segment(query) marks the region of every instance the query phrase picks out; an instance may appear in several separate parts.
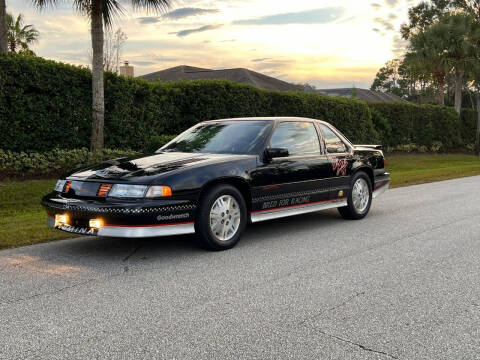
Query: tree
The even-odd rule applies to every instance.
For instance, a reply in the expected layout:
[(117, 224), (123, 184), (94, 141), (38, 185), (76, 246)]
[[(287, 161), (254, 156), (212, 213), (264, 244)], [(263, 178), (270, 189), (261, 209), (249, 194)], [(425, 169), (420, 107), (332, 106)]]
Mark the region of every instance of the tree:
[[(109, 28), (114, 18), (120, 16), (124, 13), (124, 9), (121, 4), (122, 0), (73, 0), (74, 7), (82, 14), (89, 17), (91, 25), (92, 53), (92, 124), (91, 151), (99, 151), (103, 149), (104, 145), (104, 71), (103, 67), (104, 27)], [(153, 11), (160, 12), (169, 7), (173, 0), (131, 0), (132, 5), (137, 8), (145, 8), (149, 11)], [(59, 0), (32, 0), (35, 6), (42, 9), (59, 3)]]
[[(126, 34), (119, 28), (115, 31), (108, 27), (105, 31), (104, 41), (103, 60), (104, 71), (110, 71), (118, 73), (119, 71), (119, 60), (123, 46), (125, 42), (128, 38)], [(88, 55), (91, 63), (93, 58), (91, 49), (88, 53)]]
[[(477, 125), (476, 134), (476, 152), (479, 157), (480, 155), (480, 67), (479, 63), (480, 59), (480, 40), (476, 42), (477, 47), (476, 52), (477, 60), (472, 70), (473, 87), (475, 88), (476, 94)], [(459, 8), (471, 15), (475, 19), (477, 23), (480, 23), (480, 0), (455, 0), (455, 5)]]
[(15, 20), (12, 15), (7, 13), (6, 17), (7, 21), (8, 46), (8, 50), (12, 52), (28, 53), (29, 49), (29, 45), (38, 41), (39, 36), (39, 32), (31, 25), (23, 25), (23, 15), (19, 14)]
[(399, 89), (398, 91), (399, 70), (402, 60), (400, 59), (394, 59), (387, 62), (384, 67), (380, 68), (376, 75), (376, 76), (370, 90), (376, 91), (387, 92), (396, 94), (401, 96)]
[(8, 43), (7, 45), (8, 39), (7, 33), (6, 16), (6, 5), (5, 0), (0, 0), (0, 53), (7, 53), (8, 51)]
[(376, 91), (392, 93), (393, 94), (409, 100), (413, 100), (418, 99), (418, 84), (420, 84), (420, 92), (424, 91), (425, 84), (429, 83), (430, 79), (425, 75), (423, 70), (419, 64), (414, 64), (404, 57), (405, 58), (399, 58), (388, 61), (377, 73), (375, 78), (371, 86), (371, 90)]
[(408, 39), (412, 36), (421, 32), (431, 25), (435, 23), (454, 6), (453, 2), (458, 0), (432, 0), (430, 1), (423, 1), (417, 5), (409, 9), (408, 14), (409, 22), (401, 25), (401, 34), (404, 39)]
[(449, 70), (448, 60), (445, 55), (445, 49), (447, 45), (444, 40), (448, 35), (444, 33), (449, 29), (444, 26), (430, 26), (423, 31), (415, 34), (410, 37), (409, 51), (406, 56), (407, 61), (412, 64), (417, 64), (425, 72), (431, 75), (435, 80), (438, 87), (438, 103), (443, 107), (445, 103), (445, 82), (446, 76)]
[(475, 65), (477, 60), (478, 48), (478, 44), (480, 40), (480, 24), (470, 14), (458, 13), (444, 15), (440, 21), (432, 26), (432, 31), (444, 34), (443, 40), (445, 45), (443, 53), (447, 61), (451, 66), (455, 74), (455, 110), (460, 114), (462, 103), (462, 93), (464, 82), (464, 78), (465, 72)]

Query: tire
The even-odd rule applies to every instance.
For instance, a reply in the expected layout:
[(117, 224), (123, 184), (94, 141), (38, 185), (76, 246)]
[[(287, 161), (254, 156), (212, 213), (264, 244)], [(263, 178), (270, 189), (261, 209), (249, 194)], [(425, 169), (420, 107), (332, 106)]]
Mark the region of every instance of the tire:
[[(343, 218), (353, 220), (359, 220), (364, 218), (368, 213), (370, 209), (372, 201), (372, 187), (370, 178), (365, 172), (361, 171), (355, 173), (351, 180), (350, 190), (347, 201), (348, 205), (337, 209)], [(366, 194), (364, 196), (360, 194)]]
[(209, 189), (201, 197), (195, 223), (195, 230), (199, 244), (203, 248), (214, 251), (218, 251), (230, 249), (236, 245), (240, 239), (245, 229), (247, 222), (247, 212), (245, 200), (240, 192), (235, 187), (225, 184), (219, 184)]

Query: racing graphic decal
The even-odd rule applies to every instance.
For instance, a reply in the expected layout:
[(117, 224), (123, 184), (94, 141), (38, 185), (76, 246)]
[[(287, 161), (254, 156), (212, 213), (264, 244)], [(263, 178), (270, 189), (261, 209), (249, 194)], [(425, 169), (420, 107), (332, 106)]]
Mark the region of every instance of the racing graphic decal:
[(295, 205), (306, 204), (310, 202), (310, 196), (302, 196), (304, 197), (299, 197), (287, 199), (283, 199), (278, 201), (271, 201), (265, 202), (261, 205), (263, 210), (272, 208), (281, 207), (291, 206)]
[(345, 159), (336, 159), (332, 161), (333, 172), (334, 171), (336, 172), (336, 176), (345, 176), (347, 171), (348, 161)]

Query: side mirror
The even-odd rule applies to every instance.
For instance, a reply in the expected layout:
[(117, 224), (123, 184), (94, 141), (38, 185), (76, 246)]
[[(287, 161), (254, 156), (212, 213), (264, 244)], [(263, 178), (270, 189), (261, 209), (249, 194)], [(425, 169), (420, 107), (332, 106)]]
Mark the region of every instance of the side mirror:
[(287, 157), (289, 156), (289, 152), (288, 149), (284, 148), (267, 148), (265, 151), (266, 157), (269, 159), (278, 158)]

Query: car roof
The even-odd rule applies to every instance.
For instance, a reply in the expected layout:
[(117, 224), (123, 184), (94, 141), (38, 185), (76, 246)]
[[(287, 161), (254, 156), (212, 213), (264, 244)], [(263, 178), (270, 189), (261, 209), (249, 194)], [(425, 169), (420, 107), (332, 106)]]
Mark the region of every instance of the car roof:
[(233, 118), (221, 119), (205, 121), (206, 122), (213, 122), (234, 121), (313, 121), (325, 123), (324, 121), (316, 119), (300, 117), (277, 117), (271, 116), (273, 117), (251, 117)]

